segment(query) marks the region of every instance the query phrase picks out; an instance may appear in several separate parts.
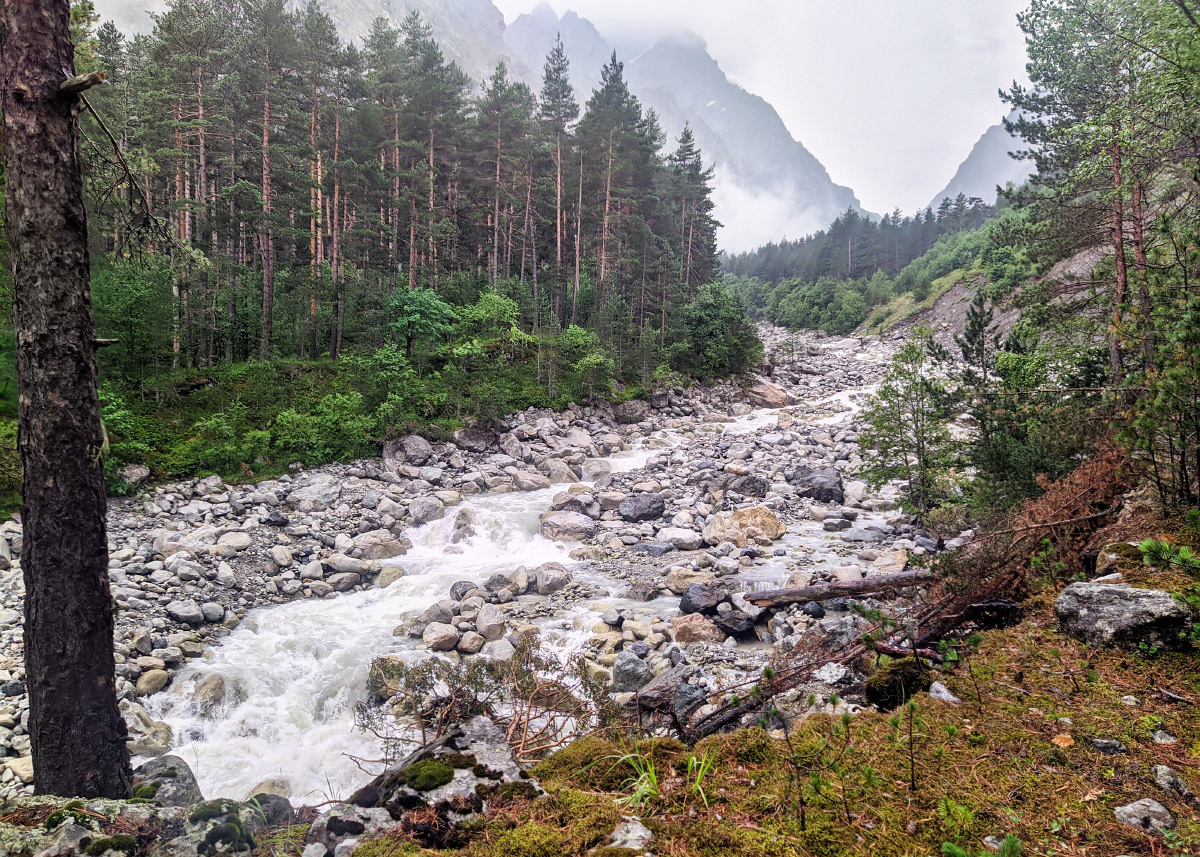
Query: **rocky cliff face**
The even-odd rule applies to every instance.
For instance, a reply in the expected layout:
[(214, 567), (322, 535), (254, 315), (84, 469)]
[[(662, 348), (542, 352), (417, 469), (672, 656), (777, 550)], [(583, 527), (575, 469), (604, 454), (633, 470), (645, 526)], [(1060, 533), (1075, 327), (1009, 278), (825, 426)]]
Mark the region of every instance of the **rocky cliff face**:
[(1009, 135), (1001, 123), (989, 128), (977, 142), (948, 185), (931, 200), (930, 204), (935, 210), (945, 197), (955, 198), (960, 192), (969, 197), (979, 197), (989, 204), (995, 203), (997, 196), (997, 187), (1004, 187), (1010, 183), (1021, 185), (1032, 173), (1033, 169), (1031, 161), (1013, 159), (1009, 153), (1026, 148), (1023, 142)]

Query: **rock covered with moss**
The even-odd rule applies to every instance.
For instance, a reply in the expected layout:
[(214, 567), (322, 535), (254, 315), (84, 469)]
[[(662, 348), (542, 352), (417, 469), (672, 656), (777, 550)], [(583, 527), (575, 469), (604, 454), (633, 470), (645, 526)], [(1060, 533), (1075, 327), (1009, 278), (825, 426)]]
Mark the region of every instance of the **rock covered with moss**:
[(487, 717), (478, 716), (457, 727), (449, 734), (419, 749), (354, 794), (348, 803), (364, 809), (384, 808), (397, 820), (407, 811), (423, 807), (448, 811), (459, 816), (481, 810), (492, 796), (511, 793), (515, 789), (534, 795), (540, 790), (520, 766), (502, 730)]

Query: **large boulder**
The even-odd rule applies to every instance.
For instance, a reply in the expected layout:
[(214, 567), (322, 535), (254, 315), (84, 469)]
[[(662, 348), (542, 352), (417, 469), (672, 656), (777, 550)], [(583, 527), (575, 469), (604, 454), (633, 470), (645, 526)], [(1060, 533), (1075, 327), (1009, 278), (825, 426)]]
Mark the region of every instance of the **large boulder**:
[(413, 520), (419, 523), (425, 523), (439, 520), (445, 515), (445, 504), (435, 496), (425, 496), (415, 499), (410, 503), (409, 512)]
[(844, 485), (841, 473), (833, 468), (821, 468), (799, 467), (789, 481), (799, 497), (806, 497), (822, 503), (841, 504), (845, 501)]
[(180, 599), (168, 603), (165, 609), (168, 616), (175, 621), (193, 626), (203, 624), (205, 619), (202, 609), (194, 600), (186, 599)]
[(409, 435), (399, 440), (386, 443), (383, 448), (383, 458), (386, 468), (394, 472), (398, 465), (407, 464), (419, 467), (425, 464), (433, 455), (433, 449), (430, 443), (424, 438), (418, 435)]
[(572, 580), (572, 575), (568, 569), (560, 563), (550, 562), (539, 566), (535, 572), (535, 585), (539, 594), (545, 596), (558, 592), (567, 586)]
[(709, 619), (698, 613), (693, 613), (674, 618), (671, 623), (673, 635), (678, 643), (713, 642), (721, 643), (726, 637)]
[(390, 531), (383, 529), (378, 529), (359, 534), (353, 538), (354, 548), (360, 552), (362, 558), (370, 560), (388, 559), (404, 555), (408, 550)]
[(780, 386), (764, 379), (759, 379), (745, 389), (745, 397), (748, 403), (758, 408), (783, 408), (789, 404), (789, 396), (786, 390)]
[(619, 504), (617, 511), (622, 519), (631, 522), (640, 522), (654, 519), (660, 517), (665, 511), (665, 501), (661, 494), (655, 493), (643, 493), (633, 495), (627, 498)]
[(649, 416), (649, 406), (644, 400), (631, 400), (620, 404), (614, 408), (614, 417), (618, 423), (629, 425), (641, 422)]
[(617, 657), (612, 669), (612, 682), (611, 689), (615, 692), (629, 692), (638, 690), (650, 682), (653, 677), (653, 672), (649, 664), (631, 651), (623, 651)]
[(305, 483), (288, 494), (286, 502), (292, 507), (304, 512), (325, 511), (340, 497), (342, 489), (341, 480), (333, 474), (321, 472), (309, 474)]
[(731, 513), (721, 512), (714, 514), (703, 530), (703, 538), (709, 545), (716, 545), (723, 541), (740, 541), (744, 544), (750, 537), (758, 534), (772, 541), (781, 537), (786, 531), (786, 527), (770, 510), (763, 506), (754, 506), (736, 510)]
[(155, 803), (164, 807), (191, 807), (201, 803), (204, 799), (193, 772), (182, 758), (172, 755), (163, 755), (148, 761), (133, 770), (135, 794), (138, 786), (149, 785), (155, 790), (153, 797)]
[(672, 545), (677, 549), (683, 551), (698, 550), (703, 543), (701, 534), (692, 529), (669, 527), (658, 531), (656, 538), (660, 541), (666, 542)]
[(401, 677), (406, 669), (406, 665), (400, 657), (395, 655), (385, 655), (372, 660), (369, 667), (366, 684), (367, 693), (372, 700), (380, 703), (384, 702), (400, 691), (401, 683)]
[(456, 445), (465, 450), (477, 453), (485, 453), (495, 451), (499, 446), (499, 436), (494, 430), (480, 426), (472, 426), (457, 431), (454, 437)]
[(683, 595), (680, 602), (680, 613), (685, 614), (699, 613), (707, 615), (716, 614), (718, 606), (729, 599), (729, 592), (721, 583), (709, 582), (707, 583), (695, 583), (688, 586)]
[(1092, 645), (1104, 647), (1136, 648), (1140, 643), (1165, 649), (1181, 647), (1190, 619), (1188, 611), (1167, 591), (1134, 588), (1127, 584), (1101, 584), (1077, 582), (1064, 589), (1055, 602), (1055, 611), (1063, 631)]
[(532, 797), (540, 792), (540, 787), (523, 772), (506, 740), (504, 731), (489, 719), (479, 716), (455, 728), (450, 734), (419, 749), (351, 796), (349, 803), (361, 808), (385, 808), (395, 820), (403, 818), (408, 811), (425, 807), (453, 812), (457, 815), (482, 809), (484, 801), (491, 795), (508, 786), (507, 791)]
[(586, 515), (576, 512), (563, 511), (546, 513), (541, 518), (541, 532), (544, 537), (553, 541), (581, 541), (592, 536), (596, 532), (597, 526), (596, 522)]

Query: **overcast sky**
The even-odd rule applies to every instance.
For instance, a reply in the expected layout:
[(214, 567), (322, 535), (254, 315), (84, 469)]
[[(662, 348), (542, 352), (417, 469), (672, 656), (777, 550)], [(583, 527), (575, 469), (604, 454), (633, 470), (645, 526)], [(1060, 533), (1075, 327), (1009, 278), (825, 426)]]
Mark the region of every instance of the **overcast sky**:
[[(1024, 45), (1014, 17), (1027, 0), (550, 0), (558, 13), (572, 9), (590, 20), (613, 42), (632, 32), (648, 37), (685, 27), (699, 34), (731, 79), (774, 105), (791, 131), (827, 168), (835, 182), (853, 188), (866, 209), (880, 213), (899, 207), (908, 213), (926, 204), (948, 182), (977, 139), (1005, 113), (996, 91), (1024, 73)], [(125, 27), (145, 20), (144, 7), (161, 5), (162, 0), (96, 0), (99, 11)], [(494, 0), (509, 20), (534, 7), (539, 0)]]
[[(906, 213), (924, 205), (945, 186), (980, 135), (1006, 113), (996, 91), (1024, 73), (1024, 41), (1014, 19), (1027, 0), (550, 0), (557, 12), (574, 9), (609, 37), (631, 29), (651, 33), (687, 26), (706, 40), (711, 53), (734, 82), (772, 103), (794, 135), (825, 165), (834, 181), (853, 189), (866, 209), (881, 213), (899, 206)], [(537, 5), (538, 0), (495, 0), (509, 20)]]

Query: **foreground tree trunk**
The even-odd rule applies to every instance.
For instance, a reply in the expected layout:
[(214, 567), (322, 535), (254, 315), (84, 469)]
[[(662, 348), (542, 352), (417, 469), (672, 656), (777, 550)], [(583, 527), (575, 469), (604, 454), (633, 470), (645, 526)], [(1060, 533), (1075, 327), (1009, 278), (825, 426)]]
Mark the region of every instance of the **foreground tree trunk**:
[(115, 698), (113, 619), (107, 573), (106, 496), (100, 459), (103, 440), (97, 393), (95, 336), (90, 304), (86, 217), (83, 204), (76, 94), (59, 89), (75, 67), (66, 0), (24, 0), (3, 3), (0, 51), (0, 103), (4, 116), (8, 237), (11, 247), (19, 385), (19, 447), (23, 470), (23, 569), (26, 591), (24, 639), (35, 783), (38, 793), (92, 797), (127, 798), (132, 780), (124, 726)]

